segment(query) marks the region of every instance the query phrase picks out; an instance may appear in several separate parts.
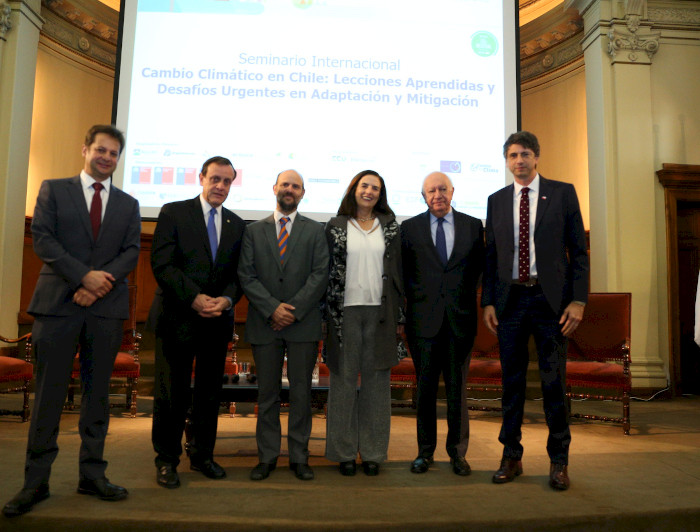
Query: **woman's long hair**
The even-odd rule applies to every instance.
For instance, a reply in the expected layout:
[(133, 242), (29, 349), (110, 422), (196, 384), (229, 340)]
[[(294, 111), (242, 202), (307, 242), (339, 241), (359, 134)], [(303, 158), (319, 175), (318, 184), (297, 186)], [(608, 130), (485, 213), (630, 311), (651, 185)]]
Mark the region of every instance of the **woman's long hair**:
[(367, 175), (371, 175), (377, 177), (380, 181), (381, 185), (380, 194), (377, 202), (373, 209), (373, 212), (382, 214), (395, 216), (393, 210), (388, 206), (386, 189), (384, 180), (376, 171), (370, 170), (363, 170), (353, 177), (346, 191), (339, 208), (337, 214), (355, 217), (357, 213), (356, 191), (359, 183), (362, 178)]

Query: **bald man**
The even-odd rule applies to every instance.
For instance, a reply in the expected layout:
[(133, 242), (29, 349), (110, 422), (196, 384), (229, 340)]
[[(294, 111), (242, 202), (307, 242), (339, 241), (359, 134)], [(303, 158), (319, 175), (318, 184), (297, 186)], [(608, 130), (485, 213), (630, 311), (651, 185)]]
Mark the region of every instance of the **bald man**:
[(483, 268), (484, 256), (483, 226), (480, 220), (457, 211), (451, 206), (454, 187), (448, 176), (438, 171), (426, 176), (423, 184), (422, 195), (428, 207), (427, 211), (403, 222), (401, 226), (403, 271), (407, 308), (406, 332), (417, 376), (417, 427), (418, 455), (411, 465), (412, 473), (425, 473), (433, 463), (433, 456), (437, 443), (437, 428), (436, 405), (439, 377), (442, 372), (446, 388), (448, 432), (446, 442), (446, 448), (454, 474), (462, 476), (470, 475), (471, 469), (465, 458), (469, 436), (469, 419), (464, 393), (471, 351), (477, 326), (476, 287)]
[(305, 192), (303, 179), (297, 171), (287, 170), (279, 174), (273, 188), (278, 205), (271, 216), (249, 225), (244, 236), (238, 272), (242, 288), (249, 301), (246, 329), (246, 338), (252, 345), (259, 387), (258, 398), (259, 409), (256, 432), (259, 462), (250, 475), (251, 480), (263, 480), (275, 469), (281, 446), (280, 405), (279, 398), (284, 357), (286, 352), (290, 407), (288, 422), (288, 443), (290, 468), (299, 480), (311, 480), (315, 476), (308, 464), (308, 443), (311, 431), (311, 381), (321, 335), (321, 302), (327, 288), (329, 255), (323, 225), (296, 212)]

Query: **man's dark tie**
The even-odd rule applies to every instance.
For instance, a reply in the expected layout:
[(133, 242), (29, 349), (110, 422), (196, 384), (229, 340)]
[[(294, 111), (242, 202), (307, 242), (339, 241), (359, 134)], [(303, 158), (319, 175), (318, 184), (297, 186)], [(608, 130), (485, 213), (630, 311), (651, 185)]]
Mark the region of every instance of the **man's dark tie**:
[(215, 208), (212, 208), (209, 213), (209, 217), (207, 225), (207, 231), (210, 245), (212, 253), (212, 257), (215, 261), (218, 247), (218, 242), (216, 226), (215, 221), (216, 212), (217, 212)]
[(447, 254), (447, 250), (445, 234), (443, 226), (444, 218), (437, 218), (438, 225), (436, 231), (436, 248), (443, 265), (446, 265), (448, 260)]
[(284, 217), (280, 219), (281, 228), (278, 239), (278, 244), (281, 262), (283, 263), (285, 256), (287, 247), (288, 235), (289, 237), (286, 227), (286, 223), (290, 221), (290, 217)]
[(92, 185), (94, 192), (90, 209), (90, 217), (94, 240), (96, 241), (99, 234), (101, 224), (102, 212), (102, 203), (100, 191), (104, 188), (102, 184), (97, 182)]
[(518, 269), (520, 282), (527, 282), (530, 277), (529, 231), (529, 221), (530, 213), (529, 204), (529, 187), (524, 187), (521, 192), (519, 226), (519, 248)]

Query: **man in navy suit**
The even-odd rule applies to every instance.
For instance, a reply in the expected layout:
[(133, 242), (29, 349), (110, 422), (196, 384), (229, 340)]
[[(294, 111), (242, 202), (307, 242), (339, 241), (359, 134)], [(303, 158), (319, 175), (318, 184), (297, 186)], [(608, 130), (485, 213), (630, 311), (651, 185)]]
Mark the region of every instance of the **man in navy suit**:
[(553, 489), (566, 490), (570, 484), (567, 468), (569, 447), (571, 439), (565, 383), (567, 340), (582, 320), (588, 292), (588, 260), (584, 229), (576, 192), (571, 184), (546, 179), (538, 174), (537, 167), (540, 151), (538, 140), (532, 133), (523, 131), (511, 134), (504, 146), (504, 155), (515, 182), (490, 196), (488, 200), (486, 232), (487, 252), (482, 294), (483, 318), (488, 329), (498, 336), (503, 377), (503, 421), (499, 439), (504, 446), (501, 464), (492, 479), (495, 484), (509, 482), (522, 473), (521, 425), (523, 417), (528, 359), (528, 339), (533, 334), (536, 343), (546, 418), (549, 430), (547, 449), (551, 462), (549, 484)]
[[(158, 286), (149, 318), (156, 326), (155, 390), (152, 434), (158, 485), (171, 489), (181, 486), (176, 468), (182, 451), (181, 443), (188, 409), (192, 406), (192, 445), (189, 451), (191, 469), (213, 479), (223, 479), (226, 475), (224, 469), (213, 460), (221, 389), (227, 349), (233, 335), (234, 305), (241, 296), (237, 270), (245, 221), (223, 206), (237, 173), (229, 159), (217, 156), (209, 159), (203, 164), (199, 178), (203, 189), (201, 194), (193, 199), (165, 204), (161, 210), (153, 238), (151, 264)], [(196, 358), (194, 393), (190, 391), (191, 375)]]
[(129, 311), (127, 276), (137, 264), (140, 244), (140, 219), (138, 202), (114, 186), (110, 181), (125, 143), (122, 133), (111, 125), (97, 125), (88, 130), (82, 150), (85, 166), (79, 176), (43, 181), (37, 198), (32, 225), (34, 250), (44, 263), (28, 310), (35, 318), (32, 333), (37, 363), (35, 401), (28, 437), (24, 487), (3, 509), (3, 515), (10, 517), (27, 513), (36, 503), (49, 497), (49, 479), (51, 466), (58, 452), (57, 439), (60, 418), (67, 392), (74, 359), (79, 344), (82, 386), (83, 390), (79, 426), (81, 438), (78, 493), (96, 496), (104, 500), (116, 501), (127, 497), (127, 489), (110, 483), (105, 476), (107, 462), (102, 458), (109, 420), (109, 381), (122, 336), (122, 324)]
[(440, 374), (443, 374), (447, 399), (447, 417), (448, 429), (446, 448), (454, 473), (463, 476), (470, 475), (471, 469), (465, 458), (469, 437), (469, 420), (466, 399), (464, 395), (471, 351), (477, 326), (476, 287), (483, 268), (484, 250), (482, 224), (480, 220), (455, 210), (451, 204), (454, 188), (448, 176), (438, 171), (425, 177), (422, 193), (429, 210), (405, 221), (401, 226), (403, 272), (407, 306), (406, 330), (417, 379), (417, 425), (418, 455), (411, 465), (411, 471), (418, 474), (427, 472), (432, 463), (437, 441), (436, 401)]

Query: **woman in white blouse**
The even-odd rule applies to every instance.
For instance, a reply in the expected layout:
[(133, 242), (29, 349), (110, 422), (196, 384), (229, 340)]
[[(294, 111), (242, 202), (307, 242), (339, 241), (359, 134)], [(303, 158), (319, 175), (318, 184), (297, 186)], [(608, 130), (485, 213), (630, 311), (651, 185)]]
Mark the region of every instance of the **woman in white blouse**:
[(347, 189), (336, 216), (327, 223), (326, 231), (330, 252), (330, 275), (326, 301), (326, 360), (330, 374), (326, 445), (326, 458), (339, 463), (340, 474), (350, 476), (356, 473), (356, 459), (359, 452), (365, 474), (372, 476), (379, 474), (380, 463), (386, 459), (389, 440), (391, 413), (390, 368), (397, 364), (397, 335), (403, 332), (402, 317), (403, 291), (402, 287), (399, 226), (388, 203), (384, 180), (376, 171), (365, 170), (354, 177)]

